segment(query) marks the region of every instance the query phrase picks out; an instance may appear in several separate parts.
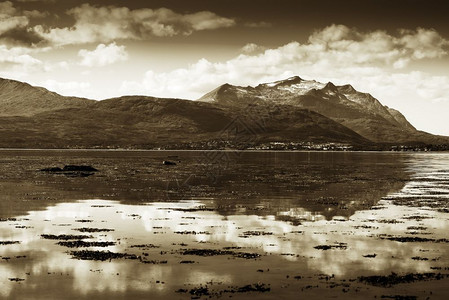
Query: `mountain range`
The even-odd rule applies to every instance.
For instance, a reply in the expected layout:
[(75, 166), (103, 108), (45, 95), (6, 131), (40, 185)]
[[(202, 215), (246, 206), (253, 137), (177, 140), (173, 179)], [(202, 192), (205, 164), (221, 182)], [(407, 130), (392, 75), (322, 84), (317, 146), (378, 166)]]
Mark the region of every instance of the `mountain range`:
[(449, 144), (449, 137), (437, 136), (416, 130), (400, 112), (383, 105), (371, 95), (357, 91), (350, 85), (337, 86), (332, 83), (323, 83), (294, 76), (285, 80), (261, 84), (255, 87), (242, 87), (225, 84), (206, 94), (198, 100), (167, 99), (144, 96), (126, 96), (98, 101), (74, 97), (66, 97), (39, 87), (8, 79), (0, 79), (0, 148), (129, 148), (144, 149), (167, 148), (199, 148), (203, 149), (242, 148), (252, 148), (270, 144), (289, 144), (304, 145), (329, 143), (349, 145), (357, 149), (385, 149), (393, 145)]

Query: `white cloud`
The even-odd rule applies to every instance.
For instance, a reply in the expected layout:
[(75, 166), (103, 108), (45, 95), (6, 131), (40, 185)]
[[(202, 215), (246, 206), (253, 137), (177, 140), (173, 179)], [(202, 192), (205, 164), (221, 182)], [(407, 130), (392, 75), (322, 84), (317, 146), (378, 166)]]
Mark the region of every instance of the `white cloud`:
[(49, 90), (53, 91), (65, 96), (74, 96), (74, 95), (78, 96), (83, 97), (87, 96), (87, 91), (91, 86), (91, 84), (87, 82), (83, 82), (71, 81), (61, 82), (54, 80), (46, 80), (46, 81), (40, 84), (40, 86), (42, 86), (48, 89)]
[(402, 30), (401, 32), (403, 36), (399, 39), (399, 45), (401, 45), (405, 48), (411, 51), (413, 59), (436, 58), (448, 54), (444, 47), (449, 45), (448, 41), (444, 39), (434, 30), (429, 30), (418, 28), (416, 32), (408, 30)]
[(0, 2), (0, 35), (13, 29), (19, 28), (23, 28), (27, 26), (29, 22), (28, 17), (20, 15), (17, 9), (13, 5), (9, 0), (5, 2)]
[[(407, 68), (411, 61), (423, 59), (435, 59), (447, 55), (447, 47), (449, 43), (434, 30), (418, 29), (414, 31), (401, 31), (395, 36), (379, 31), (365, 33), (340, 25), (333, 25), (312, 34), (307, 43), (292, 42), (278, 48), (265, 50), (261, 53), (251, 54), (251, 50), (257, 50), (257, 45), (249, 44), (244, 47), (249, 54), (242, 54), (225, 62), (214, 63), (204, 59), (187, 67), (163, 73), (147, 72), (141, 82), (123, 82), (121, 89), (122, 93), (143, 94), (165, 97), (175, 97), (197, 99), (205, 93), (224, 83), (246, 86), (282, 79), (295, 75), (324, 82), (331, 81), (337, 84), (351, 84), (359, 90), (371, 93), (385, 104), (402, 111), (415, 122), (418, 128), (429, 128), (429, 122), (420, 117), (425, 106), (439, 104), (449, 108), (449, 76), (435, 76), (416, 70), (412, 72)], [(436, 131), (436, 126), (430, 130)]]
[[(242, 54), (228, 61), (215, 63), (202, 59), (186, 68), (157, 74), (149, 70), (141, 83), (132, 82), (125, 82), (122, 88), (125, 92), (130, 86), (135, 92), (140, 85), (140, 91), (160, 96), (187, 97), (196, 98), (206, 91), (226, 82), (241, 85), (252, 85), (269, 80), (280, 79), (289, 75), (299, 75), (324, 80), (333, 80), (338, 83), (353, 82), (359, 82), (363, 78), (389, 74), (396, 67), (399, 71), (407, 66), (413, 60), (438, 58), (447, 54), (445, 48), (449, 43), (434, 30), (418, 29), (414, 31), (400, 31), (396, 37), (381, 31), (362, 33), (342, 25), (332, 25), (314, 33), (310, 37), (308, 43), (303, 44), (292, 42), (275, 49), (270, 49), (258, 54)], [(258, 46), (254, 44), (248, 44), (243, 49), (246, 53), (257, 50)]]
[(102, 44), (98, 45), (95, 50), (91, 51), (86, 50), (82, 49), (78, 52), (78, 56), (82, 58), (80, 65), (91, 67), (96, 66), (103, 66), (113, 64), (120, 61), (126, 61), (128, 58), (128, 54), (124, 46), (117, 46), (115, 42), (108, 45)]
[(266, 50), (266, 48), (262, 46), (258, 45), (254, 43), (249, 43), (247, 44), (241, 48), (242, 53), (247, 54), (258, 54)]
[(85, 4), (69, 10), (67, 13), (75, 18), (75, 23), (72, 27), (58, 28), (44, 28), (41, 24), (34, 27), (35, 32), (41, 36), (57, 45), (100, 42), (105, 43), (120, 39), (135, 39), (133, 40), (146, 39), (152, 37), (167, 37), (177, 35), (189, 35), (195, 31), (208, 30), (230, 27), (235, 25), (235, 20), (219, 16), (214, 13), (208, 11), (204, 11), (188, 14), (180, 14), (166, 8), (154, 9), (141, 9), (131, 10), (125, 7), (116, 7), (112, 6), (102, 7), (95, 7), (88, 4)]
[(41, 61), (35, 58), (28, 54), (29, 51), (27, 49), (18, 47), (14, 48), (9, 48), (4, 45), (0, 45), (0, 63), (5, 63), (25, 65), (29, 66), (32, 65), (41, 65), (42, 63)]

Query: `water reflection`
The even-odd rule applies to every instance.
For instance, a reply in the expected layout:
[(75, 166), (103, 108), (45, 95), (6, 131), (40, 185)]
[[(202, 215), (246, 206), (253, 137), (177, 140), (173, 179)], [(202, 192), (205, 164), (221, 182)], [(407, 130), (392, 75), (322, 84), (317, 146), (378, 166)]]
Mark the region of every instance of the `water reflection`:
[[(196, 284), (212, 281), (230, 283), (235, 281), (234, 276), (240, 265), (240, 261), (232, 261), (229, 272), (216, 271), (216, 265), (220, 260), (191, 257), (196, 263), (192, 271), (188, 271), (178, 262), (186, 258), (179, 255), (179, 250), (185, 248), (207, 248), (240, 247), (246, 251), (262, 253), (261, 264), (277, 255), (276, 266), (295, 270), (299, 274), (316, 273), (332, 274), (343, 276), (371, 273), (408, 272), (427, 272), (430, 267), (447, 264), (446, 245), (431, 243), (412, 243), (406, 244), (378, 239), (378, 235), (403, 235), (410, 226), (428, 227), (432, 238), (444, 238), (448, 224), (447, 217), (438, 212), (392, 205), (387, 201), (382, 202), (383, 209), (359, 211), (347, 221), (327, 221), (323, 219), (297, 226), (278, 220), (276, 216), (238, 215), (224, 217), (216, 212), (201, 210), (208, 204), (203, 202), (151, 203), (144, 206), (124, 205), (117, 202), (94, 200), (59, 204), (44, 211), (34, 211), (16, 221), (0, 222), (0, 240), (21, 241), (19, 245), (0, 245), (0, 256), (11, 258), (0, 263), (0, 269), (5, 278), (22, 278), (26, 280), (19, 286), (16, 282), (1, 280), (2, 295), (7, 296), (15, 289), (47, 289), (47, 281), (57, 281), (64, 289), (76, 294), (87, 295), (92, 292), (113, 293), (141, 292), (162, 293), (174, 292), (177, 282)], [(116, 260), (105, 262), (75, 260), (66, 252), (70, 249), (55, 245), (55, 241), (41, 239), (40, 234), (76, 234), (75, 229), (85, 227), (92, 228), (109, 228), (115, 231), (95, 233), (87, 241), (116, 241), (117, 245), (106, 248), (111, 251), (141, 254), (140, 250), (130, 246), (151, 243), (159, 248), (145, 250), (153, 260), (168, 260), (167, 264), (144, 265), (138, 261)], [(323, 251), (313, 248), (319, 245), (333, 245), (340, 243), (347, 244), (348, 249)], [(418, 221), (405, 219), (411, 215), (420, 215), (429, 218)], [(412, 262), (411, 258), (420, 255), (427, 257), (427, 261)], [(401, 223), (387, 223), (391, 220), (400, 220)], [(375, 254), (375, 258), (363, 257)], [(25, 254), (26, 258), (16, 258)], [(26, 230), (17, 226), (26, 226)]]
[[(368, 208), (373, 205), (382, 197), (400, 190), (408, 179), (406, 168), (407, 156), (401, 154), (379, 153), (261, 152), (245, 152), (235, 155), (221, 170), (215, 163), (205, 160), (201, 152), (175, 152), (63, 151), (24, 151), (17, 153), (13, 151), (0, 151), (0, 218), (6, 218), (24, 214), (29, 210), (40, 210), (57, 203), (75, 201), (81, 199), (94, 199), (117, 200), (125, 204), (140, 204), (152, 201), (171, 201), (207, 199), (216, 199), (215, 208), (223, 215), (245, 214), (252, 213), (259, 215), (274, 215), (278, 212), (300, 207), (315, 214), (319, 214), (330, 220), (336, 215), (348, 217), (358, 210)], [(49, 166), (68, 165), (91, 165), (100, 170), (97, 174), (86, 178), (70, 178), (38, 171)], [(161, 161), (175, 155), (180, 162), (175, 166), (162, 166)]]
[[(379, 192), (374, 182), (384, 182), (371, 177), (385, 167), (371, 166), (378, 171), (370, 171), (368, 162), (358, 165), (358, 176), (366, 176), (354, 185), (334, 178), (323, 186), (297, 192), (297, 199), (260, 197), (252, 200), (217, 198), (165, 202), (157, 201), (133, 203), (104, 199), (69, 201), (57, 203), (0, 221), (0, 298), (24, 298), (31, 293), (43, 299), (52, 290), (52, 297), (77, 298), (140, 298), (149, 296), (153, 298), (182, 297), (175, 291), (208, 283), (220, 287), (265, 282), (271, 283), (276, 296), (298, 289), (296, 285), (284, 286), (286, 275), (299, 275), (310, 279), (319, 274), (332, 274), (341, 279), (353, 279), (360, 275), (418, 272), (429, 272), (446, 268), (449, 262), (448, 251), (449, 243), (434, 241), (446, 239), (449, 219), (446, 211), (449, 173), (449, 155), (433, 156), (415, 155), (402, 162), (408, 173), (409, 182), (396, 181)], [(84, 241), (115, 242), (111, 247), (68, 248), (57, 244), (57, 240), (43, 239), (41, 234), (62, 235), (90, 235)], [(114, 259), (103, 261), (74, 259), (71, 252), (85, 249), (137, 255), (137, 259)], [(182, 254), (187, 249), (206, 249), (228, 251), (223, 255), (208, 257)], [(261, 258), (249, 259), (231, 255), (235, 252), (259, 254)], [(402, 237), (426, 239), (418, 242), (402, 242), (393, 239)], [(362, 199), (356, 200), (354, 196), (347, 196), (342, 203), (337, 195), (353, 192)], [(368, 182), (372, 183), (372, 188), (361, 192)], [(391, 171), (394, 165), (382, 162)], [(340, 191), (341, 185), (347, 188)]]

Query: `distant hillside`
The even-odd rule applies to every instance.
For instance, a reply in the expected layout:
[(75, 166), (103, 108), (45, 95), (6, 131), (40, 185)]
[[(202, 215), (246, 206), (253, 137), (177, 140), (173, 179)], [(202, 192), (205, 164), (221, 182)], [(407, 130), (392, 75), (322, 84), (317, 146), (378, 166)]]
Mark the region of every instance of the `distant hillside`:
[(65, 97), (40, 87), (35, 87), (22, 82), (0, 78), (0, 116), (30, 116), (41, 112), (65, 108), (78, 107), (86, 107), (93, 102), (93, 100), (71, 97)]
[(256, 87), (241, 87), (225, 84), (205, 95), (199, 101), (213, 103), (225, 107), (236, 107), (249, 104), (247, 103), (288, 105), (315, 111), (338, 122), (374, 142), (407, 142), (432, 139), (433, 137), (417, 131), (400, 112), (385, 106), (369, 94), (358, 92), (351, 85), (336, 86), (330, 82), (326, 84), (311, 80), (304, 80), (296, 76), (285, 80), (269, 83), (261, 84)]
[(314, 81), (305, 81), (297, 76), (286, 80), (264, 84), (254, 87), (238, 87), (226, 84), (207, 94), (197, 101), (177, 99), (165, 99), (141, 96), (129, 96), (98, 101), (62, 96), (44, 89), (16, 81), (0, 79), (0, 147), (41, 148), (137, 148), (145, 149), (164, 148), (198, 148), (202, 149), (247, 148), (270, 144), (326, 144), (330, 143), (350, 145), (358, 149), (378, 149), (378, 143), (382, 144), (407, 142), (412, 143), (436, 143), (449, 142), (448, 138), (435, 136), (417, 131), (400, 112), (385, 106), (368, 94), (358, 92), (350, 86), (336, 86), (331, 83), (325, 84)]
[(135, 96), (112, 99), (92, 103), (86, 108), (71, 108), (54, 110), (37, 114), (33, 116), (0, 117), (0, 127), (3, 133), (0, 137), (0, 147), (64, 148), (69, 147), (113, 147), (152, 148), (215, 141), (224, 145), (230, 140), (231, 145), (252, 146), (259, 143), (275, 141), (292, 141), (301, 142), (305, 141), (324, 142), (369, 143), (368, 141), (351, 130), (317, 113), (297, 108), (278, 106), (258, 108), (253, 112), (266, 119), (262, 126), (254, 123), (253, 116), (216, 107), (210, 104), (186, 100), (172, 99), (161, 99)]

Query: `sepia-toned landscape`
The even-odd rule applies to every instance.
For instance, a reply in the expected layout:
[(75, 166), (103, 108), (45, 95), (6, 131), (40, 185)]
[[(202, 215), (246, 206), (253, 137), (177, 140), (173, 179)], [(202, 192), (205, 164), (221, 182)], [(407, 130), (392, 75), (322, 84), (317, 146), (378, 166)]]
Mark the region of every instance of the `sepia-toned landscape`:
[(449, 134), (446, 115), (449, 110), (449, 6), (443, 1), (370, 0), (312, 1), (220, 1), (19, 0), (0, 2), (0, 299), (448, 299), (449, 272)]

